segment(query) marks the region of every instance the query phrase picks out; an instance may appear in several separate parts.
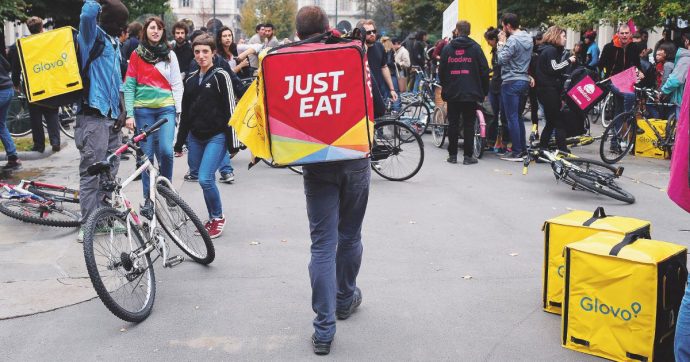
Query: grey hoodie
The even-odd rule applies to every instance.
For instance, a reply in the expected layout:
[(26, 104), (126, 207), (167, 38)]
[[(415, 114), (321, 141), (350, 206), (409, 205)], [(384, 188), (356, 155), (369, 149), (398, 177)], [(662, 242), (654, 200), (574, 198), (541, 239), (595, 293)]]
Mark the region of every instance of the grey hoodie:
[(509, 37), (505, 45), (498, 48), (498, 62), (501, 66), (501, 74), (503, 82), (508, 82), (520, 80), (529, 81), (528, 70), (531, 58), (533, 46), (533, 40), (530, 34), (523, 31), (517, 31)]

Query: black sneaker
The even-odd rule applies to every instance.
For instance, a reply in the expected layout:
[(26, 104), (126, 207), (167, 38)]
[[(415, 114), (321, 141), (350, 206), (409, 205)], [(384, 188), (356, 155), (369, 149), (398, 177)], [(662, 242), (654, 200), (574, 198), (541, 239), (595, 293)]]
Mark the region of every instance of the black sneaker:
[(229, 173), (221, 173), (221, 175), (219, 179), (219, 182), (230, 184), (234, 182), (235, 180), (234, 175), (235, 174), (231, 172)]
[(453, 164), (457, 164), (457, 156), (450, 156), (445, 160), (449, 163)]
[(478, 161), (475, 157), (471, 157), (465, 156), (463, 160), (463, 165), (468, 165), (477, 164), (478, 162)]
[(317, 340), (316, 338), (316, 334), (314, 333), (311, 338), (313, 349), (315, 354), (320, 355), (327, 355), (330, 353), (331, 341), (326, 342)]
[(8, 156), (8, 162), (2, 167), (3, 171), (13, 171), (18, 170), (22, 168), (22, 166), (21, 162), (16, 155), (11, 155), (13, 156)]
[(357, 287), (355, 287), (351, 304), (348, 309), (344, 310), (336, 310), (336, 315), (338, 320), (344, 320), (350, 317), (353, 312), (361, 305), (362, 301), (362, 295), (361, 290)]
[(198, 177), (190, 174), (187, 174), (183, 177), (185, 181), (192, 182), (198, 182)]

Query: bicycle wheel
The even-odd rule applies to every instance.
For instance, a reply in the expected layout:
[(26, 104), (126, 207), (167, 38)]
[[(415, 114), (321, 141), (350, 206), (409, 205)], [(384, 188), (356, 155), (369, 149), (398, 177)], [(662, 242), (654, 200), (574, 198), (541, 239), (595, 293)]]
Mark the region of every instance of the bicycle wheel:
[(371, 156), (372, 167), (375, 172), (386, 179), (393, 181), (401, 181), (406, 180), (414, 176), (420, 169), (424, 160), (424, 147), (420, 136), (409, 126), (400, 122), (389, 120), (377, 122), (374, 127), (374, 139)]
[(14, 137), (20, 137), (28, 135), (31, 131), (31, 125), (27, 102), (25, 97), (16, 96), (12, 98), (9, 108), (6, 123), (6, 125), (10, 133)]
[(420, 136), (425, 133), (429, 125), (431, 113), (428, 107), (421, 102), (416, 102), (403, 107), (398, 116), (399, 121), (408, 125)]
[(64, 188), (59, 186), (51, 186), (32, 182), (27, 189), (30, 192), (55, 202), (79, 203), (79, 191), (75, 189), (68, 188)]
[(611, 92), (609, 93), (604, 100), (601, 106), (600, 117), (601, 123), (604, 128), (608, 127), (614, 117), (614, 113), (615, 109), (614, 104), (614, 99)]
[(157, 207), (156, 214), (157, 219), (166, 233), (184, 253), (198, 263), (206, 265), (211, 263), (215, 257), (215, 250), (211, 239), (203, 224), (188, 204), (175, 192), (162, 184), (158, 184), (157, 188), (156, 203)]
[(565, 160), (579, 167), (582, 170), (570, 169), (566, 176), (571, 179), (572, 183), (569, 183), (575, 188), (583, 189), (597, 194), (601, 194), (626, 203), (631, 204), (635, 202), (635, 197), (630, 193), (620, 187), (615, 181), (618, 169), (605, 163), (593, 160), (578, 158), (566, 158)]
[(486, 144), (486, 140), (481, 134), (481, 125), (479, 119), (475, 119), (474, 130), (474, 143), (473, 156), (479, 160), (483, 155)]
[(59, 120), (59, 125), (61, 132), (71, 139), (74, 139), (74, 128), (76, 121), (76, 105), (66, 105), (60, 107), (58, 116)]
[(43, 202), (39, 202), (28, 197), (23, 199), (7, 200), (0, 202), (0, 212), (8, 216), (25, 222), (42, 225), (58, 227), (76, 227), (80, 226), (80, 212), (67, 210), (55, 203)]
[(447, 119), (444, 109), (437, 107), (434, 109), (431, 128), (432, 137), (434, 145), (438, 147), (442, 147), (445, 141), (446, 132), (447, 126)]
[(600, 145), (600, 157), (605, 163), (613, 164), (619, 161), (628, 154), (633, 147), (635, 142), (637, 128), (636, 124), (635, 113), (631, 111), (622, 113), (615, 117), (603, 133)]
[(144, 240), (138, 229), (132, 225), (128, 228), (127, 216), (110, 207), (103, 207), (96, 210), (88, 219), (84, 227), (84, 255), (88, 273), (97, 294), (106, 307), (117, 317), (128, 322), (140, 322), (144, 320), (150, 315), (155, 297), (155, 277), (152, 263), (149, 254), (136, 255), (146, 247)]

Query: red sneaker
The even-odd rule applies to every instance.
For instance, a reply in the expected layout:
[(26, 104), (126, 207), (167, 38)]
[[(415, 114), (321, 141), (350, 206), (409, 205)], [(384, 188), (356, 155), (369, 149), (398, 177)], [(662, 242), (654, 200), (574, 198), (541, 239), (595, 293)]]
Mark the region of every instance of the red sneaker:
[(213, 219), (206, 223), (205, 227), (208, 232), (210, 237), (213, 239), (219, 237), (222, 233), (225, 223), (226, 220), (225, 217), (223, 217), (219, 218)]

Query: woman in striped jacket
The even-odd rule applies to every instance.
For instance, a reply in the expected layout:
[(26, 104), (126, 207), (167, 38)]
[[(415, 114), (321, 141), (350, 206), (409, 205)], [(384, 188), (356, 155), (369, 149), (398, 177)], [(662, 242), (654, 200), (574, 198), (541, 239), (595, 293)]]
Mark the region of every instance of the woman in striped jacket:
[[(168, 119), (167, 123), (163, 124), (159, 131), (153, 134), (140, 145), (148, 158), (153, 162), (155, 157), (158, 162), (161, 175), (171, 180), (173, 172), (173, 146), (177, 114), (181, 113), (181, 106), (183, 91), (183, 85), (176, 55), (170, 48), (167, 41), (164, 25), (161, 19), (156, 17), (149, 17), (145, 23), (142, 31), (141, 42), (135, 51), (131, 54), (123, 88), (127, 116), (126, 127), (130, 129), (138, 128), (143, 129), (161, 119)], [(145, 172), (142, 177), (145, 202), (145, 207), (150, 207), (151, 203), (149, 199), (149, 175)]]

